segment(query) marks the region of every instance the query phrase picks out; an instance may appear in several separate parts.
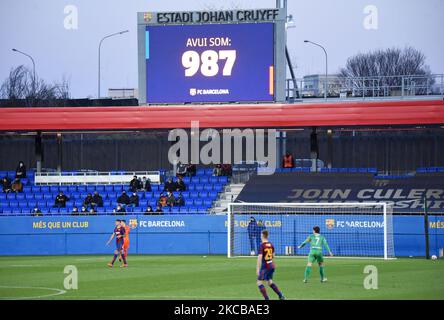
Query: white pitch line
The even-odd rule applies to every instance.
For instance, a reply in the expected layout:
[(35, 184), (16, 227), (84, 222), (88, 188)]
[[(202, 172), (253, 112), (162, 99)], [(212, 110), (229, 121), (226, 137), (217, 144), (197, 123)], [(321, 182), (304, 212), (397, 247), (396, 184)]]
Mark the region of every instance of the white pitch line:
[(0, 286), (0, 288), (13, 289), (33, 289), (44, 290), (57, 291), (54, 293), (45, 295), (26, 297), (0, 297), (0, 300), (19, 300), (38, 299), (45, 298), (59, 295), (64, 294), (67, 292), (64, 290), (59, 289), (55, 288), (37, 287), (32, 287), (12, 286)]

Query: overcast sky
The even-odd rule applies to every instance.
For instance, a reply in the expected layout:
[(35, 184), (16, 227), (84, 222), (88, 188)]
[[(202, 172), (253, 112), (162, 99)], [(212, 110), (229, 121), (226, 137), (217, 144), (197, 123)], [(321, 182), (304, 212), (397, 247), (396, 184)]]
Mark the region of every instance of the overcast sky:
[[(127, 34), (106, 40), (102, 46), (102, 94), (109, 88), (138, 87), (137, 64), (137, 42), (136, 11), (183, 11), (212, 9), (253, 8), (273, 8), (276, 0), (238, 0), (234, 1), (200, 0), (127, 0), (0, 0), (0, 82), (6, 78), (11, 68), (23, 64), (31, 66), (30, 60), (22, 55), (12, 52), (10, 48), (17, 48), (34, 56), (38, 75), (48, 81), (59, 81), (64, 77), (69, 80), (72, 97), (79, 98), (97, 95), (98, 42), (104, 35), (126, 29), (131, 30)], [(292, 59), (297, 65), (296, 73), (298, 77), (308, 74), (324, 72), (324, 54), (319, 48), (303, 43), (304, 38), (323, 44), (329, 53), (329, 72), (336, 73), (350, 55), (379, 48), (412, 46), (423, 51), (433, 73), (444, 73), (444, 43), (442, 34), (444, 30), (444, 0), (288, 0), (288, 13), (293, 15), (296, 27), (288, 30), (288, 45)], [(78, 29), (65, 29), (65, 9), (74, 6), (78, 11)], [(369, 15), (374, 17), (369, 25)]]

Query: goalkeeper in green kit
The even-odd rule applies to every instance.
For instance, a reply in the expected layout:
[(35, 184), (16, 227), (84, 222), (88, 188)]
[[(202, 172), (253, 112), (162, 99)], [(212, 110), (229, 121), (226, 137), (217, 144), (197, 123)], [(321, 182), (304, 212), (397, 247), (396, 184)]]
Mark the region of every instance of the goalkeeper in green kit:
[(330, 256), (334, 256), (331, 251), (324, 236), (320, 235), (320, 228), (316, 225), (313, 229), (313, 234), (308, 237), (298, 248), (300, 249), (310, 242), (310, 251), (308, 257), (308, 262), (305, 270), (304, 279), (304, 283), (307, 283), (309, 276), (311, 272), (313, 262), (317, 262), (319, 266), (320, 270), (321, 282), (326, 282), (327, 278), (325, 277), (324, 264), (324, 260), (322, 252), (324, 247), (326, 248)]

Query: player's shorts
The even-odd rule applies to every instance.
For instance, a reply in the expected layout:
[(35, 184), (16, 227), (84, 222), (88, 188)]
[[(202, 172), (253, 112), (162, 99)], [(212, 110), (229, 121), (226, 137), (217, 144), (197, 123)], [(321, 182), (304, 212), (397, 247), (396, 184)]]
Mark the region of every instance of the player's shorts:
[(121, 251), (123, 247), (123, 242), (121, 241), (116, 241), (116, 250)]
[(323, 263), (324, 261), (324, 259), (322, 253), (312, 252), (311, 252), (308, 257), (308, 262), (312, 263), (316, 262), (319, 263)]
[(271, 280), (273, 279), (273, 275), (275, 270), (275, 268), (261, 268), (261, 269), (258, 276), (258, 280), (265, 281)]

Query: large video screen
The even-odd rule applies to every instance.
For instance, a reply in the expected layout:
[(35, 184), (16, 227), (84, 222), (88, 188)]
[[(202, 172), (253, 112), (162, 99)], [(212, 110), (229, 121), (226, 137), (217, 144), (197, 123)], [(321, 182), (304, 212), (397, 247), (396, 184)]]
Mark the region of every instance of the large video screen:
[(275, 93), (274, 42), (274, 23), (244, 23), (240, 24), (175, 25), (163, 26), (147, 26), (145, 31), (146, 87), (146, 100), (148, 104), (167, 103), (230, 102), (273, 101)]

